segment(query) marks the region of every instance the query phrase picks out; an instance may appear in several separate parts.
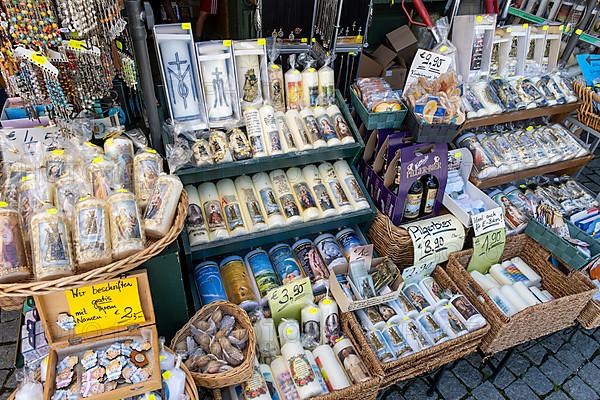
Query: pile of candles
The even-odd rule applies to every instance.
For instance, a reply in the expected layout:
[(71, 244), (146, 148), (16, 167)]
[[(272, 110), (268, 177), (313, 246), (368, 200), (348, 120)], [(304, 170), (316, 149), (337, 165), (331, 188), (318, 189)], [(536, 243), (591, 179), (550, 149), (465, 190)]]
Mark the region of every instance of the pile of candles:
[(297, 223), (310, 221), (367, 208), (369, 204), (346, 160), (339, 160), (333, 164), (325, 162), (319, 165), (309, 165), (302, 168), (293, 167), (286, 171), (279, 169), (269, 173), (261, 172), (251, 177), (244, 175), (234, 179), (224, 179), (215, 183), (207, 182), (195, 187), (191, 185), (184, 187), (191, 202), (188, 210), (187, 227), (191, 246), (208, 242)]
[(453, 293), (448, 289), (441, 286), (432, 276), (424, 278), (420, 281), (406, 285), (398, 299), (362, 310), (354, 311), (366, 334), (367, 339), (373, 351), (382, 362), (390, 362), (452, 339), (485, 326), (486, 322), (484, 318), (463, 295)]
[(323, 293), (328, 285), (328, 279), (334, 268), (342, 264), (347, 264), (347, 258), (352, 248), (366, 244), (364, 238), (352, 228), (344, 228), (335, 234), (327, 233), (318, 235), (314, 240), (301, 239), (292, 244), (280, 243), (266, 251), (259, 248), (247, 253), (244, 257), (230, 256), (222, 260), (220, 264), (212, 261), (203, 262), (194, 268), (194, 277), (202, 303), (206, 304), (221, 300), (228, 300), (247, 309), (256, 307), (259, 300), (265, 297), (269, 291), (303, 277), (309, 277), (313, 288), (313, 293)]
[(519, 257), (515, 257), (500, 264), (491, 265), (488, 273), (484, 274), (478, 271), (470, 271), (472, 277), (490, 297), (498, 309), (505, 315), (509, 317), (525, 309), (534, 305), (551, 301), (554, 299), (553, 295), (546, 290), (542, 289), (542, 277), (537, 273)]

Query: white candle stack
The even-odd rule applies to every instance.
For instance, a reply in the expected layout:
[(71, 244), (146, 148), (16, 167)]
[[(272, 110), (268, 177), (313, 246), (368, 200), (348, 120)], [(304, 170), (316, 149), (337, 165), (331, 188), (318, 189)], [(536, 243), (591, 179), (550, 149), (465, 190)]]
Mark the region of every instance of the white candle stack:
[(206, 221), (197, 188), (192, 185), (188, 185), (184, 188), (188, 196), (189, 203), (186, 221), (186, 227), (188, 234), (190, 245), (194, 246), (199, 244), (208, 242), (210, 240), (206, 223)]

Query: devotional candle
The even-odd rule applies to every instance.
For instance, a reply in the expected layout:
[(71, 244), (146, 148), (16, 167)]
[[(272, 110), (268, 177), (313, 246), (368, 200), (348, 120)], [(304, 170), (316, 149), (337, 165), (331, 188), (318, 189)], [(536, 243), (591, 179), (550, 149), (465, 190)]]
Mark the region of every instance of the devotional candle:
[(325, 184), (331, 199), (335, 202), (336, 206), (340, 213), (352, 212), (353, 208), (349, 198), (339, 180), (332, 164), (326, 162), (320, 164), (318, 168), (321, 178)]
[(318, 105), (319, 95), (319, 78), (317, 70), (313, 66), (309, 66), (301, 73), (302, 79), (302, 95), (303, 103), (305, 107), (314, 107)]
[(311, 143), (314, 148), (323, 147), (327, 145), (327, 144), (322, 135), (322, 132), (318, 124), (314, 114), (310, 109), (306, 108), (301, 110), (299, 114), (305, 127), (306, 131)]
[(275, 383), (279, 393), (283, 400), (300, 400), (300, 398), (290, 374), (286, 360), (279, 356), (272, 361), (270, 366), (273, 374)]
[(272, 400), (269, 391), (267, 384), (259, 368), (259, 366), (255, 359), (253, 368), (253, 372), (249, 380), (242, 384), (243, 388), (243, 393), (244, 399), (249, 400)]
[(252, 181), (255, 189), (259, 196), (263, 212), (267, 217), (267, 223), (270, 228), (281, 226), (285, 224), (285, 220), (283, 216), (269, 177), (266, 173), (262, 172), (252, 176)]
[(309, 349), (305, 349), (305, 353), (308, 361), (312, 368), (319, 383), (321, 387), (321, 394), (325, 394), (329, 393), (329, 390), (323, 377), (314, 357), (312, 353)]
[(248, 231), (237, 194), (236, 188), (234, 182), (230, 179), (224, 179), (217, 182), (217, 191), (219, 195), (224, 215), (227, 228), (229, 232), (230, 236), (235, 236), (248, 233)]
[(311, 140), (308, 134), (301, 117), (298, 111), (294, 110), (288, 110), (285, 114), (285, 119), (294, 139), (294, 141), (298, 150), (307, 150), (313, 148)]
[(370, 208), (369, 204), (348, 163), (344, 160), (338, 160), (333, 165), (336, 174), (343, 188), (355, 209), (359, 209)]
[(87, 167), (87, 176), (92, 188), (92, 193), (95, 198), (108, 199), (112, 192), (112, 190), (115, 184), (114, 174), (116, 169), (115, 163), (102, 157), (95, 157)]
[(200, 68), (202, 76), (202, 80), (209, 122), (213, 123), (225, 120), (229, 118), (233, 115), (233, 101), (238, 99), (232, 99), (230, 95), (231, 91), (227, 65), (226, 61), (229, 59), (229, 49), (222, 46), (222, 44), (197, 44), (198, 58)]
[(262, 231), (268, 228), (266, 214), (264, 213), (258, 198), (259, 198), (254, 186), (251, 178), (245, 175), (238, 177), (235, 181), (235, 185), (243, 214), (247, 222), (249, 231)]
[(321, 345), (316, 348), (312, 352), (316, 362), (327, 385), (329, 391), (340, 390), (352, 385), (346, 374), (344, 369), (340, 364), (334, 353), (332, 348), (328, 345)]
[(215, 183), (210, 182), (206, 182), (198, 185), (198, 192), (202, 205), (208, 228), (210, 239), (215, 240), (221, 239), (229, 237), (228, 231), (226, 225), (225, 219), (223, 215), (223, 211)]
[(140, 211), (133, 194), (123, 189), (118, 189), (116, 193), (112, 195), (108, 199), (110, 214), (111, 239), (113, 250), (113, 259), (118, 260), (126, 257), (144, 249), (146, 237), (142, 224)]
[(332, 346), (336, 343), (337, 339), (340, 337), (341, 325), (338, 306), (335, 300), (330, 297), (324, 297), (318, 304), (321, 315), (321, 339), (322, 343)]
[(333, 122), (323, 107), (316, 107), (314, 111), (315, 117), (322, 136), (323, 140), (325, 140), (328, 146), (332, 146), (339, 145), (341, 142), (337, 135)]
[(220, 273), (218, 264), (212, 261), (207, 261), (200, 264), (195, 267), (193, 273), (195, 282), (203, 305), (218, 301), (228, 301), (227, 296)]
[(264, 56), (264, 47), (258, 48), (255, 43), (245, 42), (235, 42), (234, 47), (235, 63), (237, 71), (237, 77), (240, 96), (240, 100), (243, 111), (250, 106), (260, 106), (263, 101), (262, 84), (261, 75), (260, 56)]
[(226, 133), (222, 131), (216, 130), (211, 130), (208, 139), (211, 154), (213, 159), (216, 164), (225, 163), (233, 161), (233, 157), (229, 148), (229, 144)]
[(283, 283), (284, 285), (295, 280), (303, 277), (302, 271), (296, 259), (290, 246), (284, 243), (281, 243), (271, 248), (268, 253), (274, 269), (278, 275), (279, 281)]
[(67, 168), (72, 168), (74, 165), (68, 165), (68, 159), (64, 149), (55, 149), (50, 151), (45, 154), (43, 162), (43, 166), (45, 171), (46, 180), (51, 183), (55, 183), (59, 178), (68, 173)]
[(283, 346), (289, 342), (296, 342), (300, 343), (301, 336), (300, 331), (300, 327), (298, 321), (291, 319), (287, 319), (283, 318), (279, 324), (278, 329), (278, 333), (281, 346)]
[(334, 71), (328, 64), (324, 64), (318, 71), (319, 96), (322, 103), (328, 105), (335, 103), (335, 76)]
[(22, 281), (32, 276), (32, 270), (28, 263), (25, 244), (19, 214), (16, 210), (8, 207), (8, 203), (4, 202), (0, 202), (0, 283), (8, 283)]
[(145, 232), (148, 237), (157, 238), (165, 236), (171, 227), (176, 213), (183, 186), (179, 178), (175, 175), (171, 175), (161, 174), (157, 180), (152, 194), (143, 215), (143, 223)]
[(300, 207), (302, 217), (304, 222), (310, 221), (319, 218), (321, 214), (320, 210), (317, 206), (314, 194), (305, 180), (303, 176), (302, 171), (298, 168), (294, 167), (287, 170), (286, 173), (287, 177), (297, 201), (297, 203)]
[(43, 280), (54, 279), (66, 276), (73, 275), (75, 271), (69, 234), (68, 225), (65, 220), (64, 214), (60, 213), (55, 207), (37, 212), (31, 219), (31, 241), (33, 268), (34, 276), (36, 280)]
[(259, 109), (253, 108), (249, 108), (243, 112), (248, 139), (252, 148), (254, 158), (267, 156), (268, 154), (267, 148), (263, 134)]
[(281, 349), (282, 356), (286, 360), (291, 377), (296, 387), (297, 392), (302, 400), (308, 399), (311, 397), (320, 395), (322, 393), (322, 389), (302, 346), (299, 342), (287, 342)]
[(348, 125), (339, 108), (334, 104), (327, 108), (327, 113), (333, 123), (336, 133), (342, 144), (354, 143), (355, 140), (349, 126)]
[(134, 190), (134, 181), (133, 162), (134, 158), (133, 143), (130, 139), (122, 136), (118, 136), (113, 138), (109, 138), (105, 141), (104, 146), (105, 156), (114, 162), (115, 167), (114, 172), (114, 181), (117, 188), (123, 188), (131, 192)]
[(199, 244), (208, 242), (210, 239), (208, 233), (208, 228), (206, 224), (206, 221), (198, 193), (197, 188), (192, 185), (188, 185), (184, 188), (187, 193), (189, 201), (186, 220), (186, 227), (188, 234), (190, 245), (194, 246)]
[(358, 355), (351, 341), (347, 338), (342, 338), (341, 340), (337, 341), (333, 348), (333, 350), (339, 361), (346, 371), (348, 376), (355, 385), (370, 379), (370, 375), (366, 367), (361, 359)]
[(265, 297), (270, 290), (279, 287), (279, 282), (268, 255), (266, 251), (260, 249), (256, 249), (247, 254), (244, 259), (246, 264), (250, 267), (258, 288), (259, 292), (262, 297)]
[(303, 105), (303, 90), (302, 75), (300, 71), (295, 68), (290, 68), (285, 74), (285, 94), (287, 106), (288, 110), (300, 110)]
[(271, 155), (281, 154), (283, 151), (283, 147), (279, 132), (275, 118), (275, 109), (269, 104), (262, 106), (259, 110), (262, 130), (268, 152)]
[(266, 363), (271, 361), (280, 353), (280, 348), (278, 340), (274, 322), (272, 318), (261, 318), (256, 322), (254, 323), (253, 327), (256, 337), (258, 354), (260, 361)]
[(26, 241), (28, 241), (30, 230), (32, 216), (42, 207), (46, 204), (52, 204), (49, 183), (33, 174), (27, 174), (21, 177), (20, 185), (18, 189), (18, 209), (21, 214), (23, 224), (22, 226)]
[(285, 103), (284, 78), (283, 71), (280, 65), (276, 64), (270, 64), (268, 67), (269, 91), (270, 98), (273, 105), (276, 111), (285, 111), (286, 106)]
[(75, 259), (78, 271), (84, 271), (110, 263), (112, 259), (112, 253), (109, 218), (109, 207), (105, 200), (88, 197), (81, 198), (75, 206), (73, 224), (73, 242)]
[(241, 306), (248, 302), (256, 302), (255, 296), (250, 279), (247, 272), (243, 259), (238, 256), (231, 256), (224, 259), (220, 265), (220, 272), (228, 299), (233, 303)]
[(302, 219), (300, 212), (300, 208), (289, 184), (286, 173), (283, 170), (279, 169), (270, 172), (269, 176), (272, 184), (274, 192), (277, 198), (282, 210), (288, 224), (301, 223)]
[(301, 318), (302, 332), (304, 336), (306, 342), (312, 345), (311, 347), (321, 344), (321, 331), (320, 327), (321, 319), (321, 314), (320, 310), (315, 304), (310, 304), (303, 307), (301, 311)]
[(147, 148), (134, 156), (134, 182), (135, 192), (141, 207), (145, 208), (148, 200), (152, 194), (156, 182), (163, 169), (163, 161), (161, 156), (153, 149)]
[(314, 165), (308, 165), (302, 169), (303, 176), (315, 195), (315, 201), (324, 218), (337, 215), (339, 212), (324, 183), (320, 176), (318, 168)]
[(292, 131), (288, 125), (286, 118), (285, 113), (281, 111), (277, 111), (275, 114), (275, 119), (278, 131), (280, 135), (282, 146), (283, 152), (287, 153), (288, 152), (296, 151), (297, 149), (295, 142), (294, 135)]

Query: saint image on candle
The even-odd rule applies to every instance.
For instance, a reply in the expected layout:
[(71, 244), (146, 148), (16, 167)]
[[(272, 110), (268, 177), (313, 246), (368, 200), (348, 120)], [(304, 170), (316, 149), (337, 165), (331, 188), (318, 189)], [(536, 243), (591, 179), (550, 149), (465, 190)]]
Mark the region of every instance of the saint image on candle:
[(224, 218), (222, 216), (220, 207), (218, 201), (206, 202), (205, 208), (207, 216), (209, 226), (213, 229), (218, 228), (225, 228)]
[[(0, 221), (0, 256), (1, 264), (6, 268), (15, 268), (25, 265), (24, 261), (20, 256), (24, 254), (24, 250), (20, 241), (15, 239), (18, 237), (18, 228), (16, 218), (2, 218)], [(11, 219), (14, 223), (14, 226), (11, 222)]]
[(324, 185), (323, 184), (319, 184), (315, 186), (314, 185), (314, 190), (322, 210), (326, 210), (335, 208), (328, 194)]
[(58, 223), (54, 222), (50, 222), (46, 223), (42, 223), (40, 227), (40, 234), (41, 252), (44, 260), (47, 265), (56, 266), (65, 265), (69, 264), (68, 256), (66, 255), (65, 246), (66, 245), (65, 241), (66, 233), (63, 226), (59, 227)]
[(286, 216), (288, 218), (295, 216), (299, 216), (300, 215), (300, 211), (294, 200), (292, 195), (290, 194), (286, 194), (280, 197), (280, 199)]
[(204, 221), (201, 209), (199, 205), (195, 204), (189, 204), (188, 209), (186, 220), (186, 224), (189, 228), (196, 227), (200, 227), (204, 226)]
[(94, 196), (102, 199), (106, 199), (109, 194), (110, 186), (108, 176), (101, 170), (93, 170), (91, 176), (92, 174), (92, 178), (93, 192)]
[(305, 209), (315, 207), (315, 202), (312, 195), (309, 190), (307, 186), (303, 183), (295, 184), (294, 188), (299, 201), (302, 208)]
[(342, 363), (344, 367), (351, 377), (354, 382), (358, 383), (369, 379), (369, 375), (362, 361), (356, 354), (352, 347), (346, 347), (339, 352), (338, 357)]
[(147, 192), (153, 189), (153, 186), (157, 179), (159, 174), (158, 166), (155, 161), (151, 160), (145, 160), (140, 162), (140, 171), (143, 177), (141, 181), (141, 192)]
[(258, 86), (259, 82), (255, 72), (255, 68), (250, 68), (246, 71), (244, 79), (245, 79), (243, 87), (243, 100), (247, 102), (252, 103), (256, 101), (259, 95), (259, 88)]
[(119, 207), (115, 216), (115, 222), (117, 229), (117, 240), (126, 240), (140, 238), (140, 228), (138, 219), (136, 218), (135, 201), (126, 201)]

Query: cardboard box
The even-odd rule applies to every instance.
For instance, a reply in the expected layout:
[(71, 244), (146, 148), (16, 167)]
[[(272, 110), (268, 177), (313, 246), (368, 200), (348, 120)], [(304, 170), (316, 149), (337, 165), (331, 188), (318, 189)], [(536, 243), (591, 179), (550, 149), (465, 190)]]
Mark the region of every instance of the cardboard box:
[(397, 56), (403, 58), (406, 63), (412, 60), (417, 50), (417, 39), (407, 25), (404, 25), (390, 32), (385, 35), (385, 42), (390, 48), (396, 52)]
[(396, 57), (397, 57), (397, 53), (384, 44), (382, 44), (372, 53), (372, 57), (380, 64), (385, 67), (391, 65)]
[(360, 57), (358, 68), (357, 77), (377, 77), (381, 76), (381, 74), (384, 68), (376, 59), (363, 52)]
[(407, 72), (408, 72), (405, 64), (402, 59), (401, 64), (393, 64), (386, 68), (382, 73), (382, 77), (390, 84), (393, 89), (403, 89), (405, 84)]

